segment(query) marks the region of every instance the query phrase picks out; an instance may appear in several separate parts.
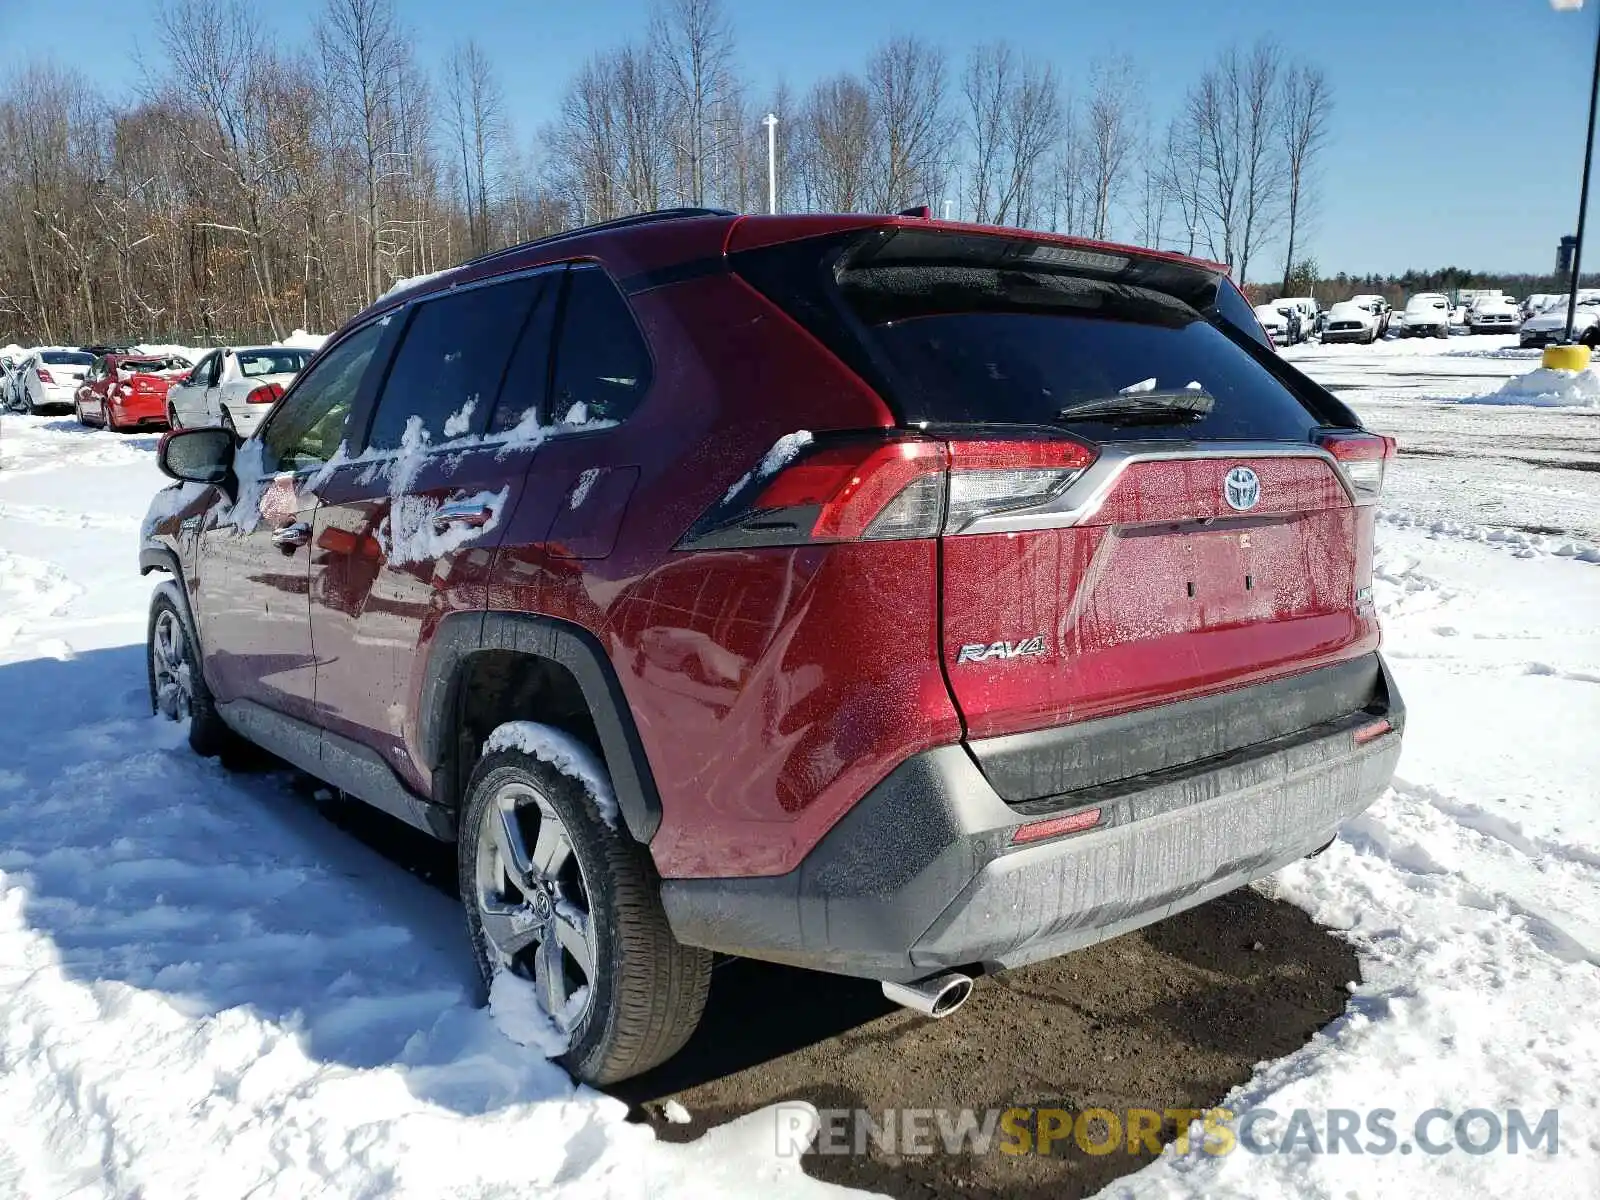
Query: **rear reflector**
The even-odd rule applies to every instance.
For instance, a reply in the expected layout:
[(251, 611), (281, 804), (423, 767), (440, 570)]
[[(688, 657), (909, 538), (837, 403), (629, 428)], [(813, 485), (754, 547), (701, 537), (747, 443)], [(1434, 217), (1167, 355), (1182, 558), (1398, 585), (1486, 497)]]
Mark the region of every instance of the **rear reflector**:
[(1099, 807), (1019, 826), (1012, 832), (1011, 841), (1013, 845), (1024, 844), (1090, 829), (1099, 824), (1102, 814)]
[(770, 478), (744, 484), (703, 516), (680, 545), (701, 548), (920, 538), (959, 533), (984, 516), (1037, 504), (1066, 489), (1098, 456), (1093, 448), (1065, 438), (993, 438), (947, 441), (900, 433), (840, 437), (820, 444)]
[(1318, 444), (1335, 458), (1350, 485), (1358, 504), (1373, 503), (1380, 497), (1387, 463), (1394, 455), (1396, 448), (1395, 439), (1386, 436), (1354, 431), (1324, 431), (1317, 435)]
[(1353, 735), (1354, 744), (1358, 746), (1368, 743), (1392, 731), (1393, 727), (1388, 719), (1384, 718), (1358, 728)]

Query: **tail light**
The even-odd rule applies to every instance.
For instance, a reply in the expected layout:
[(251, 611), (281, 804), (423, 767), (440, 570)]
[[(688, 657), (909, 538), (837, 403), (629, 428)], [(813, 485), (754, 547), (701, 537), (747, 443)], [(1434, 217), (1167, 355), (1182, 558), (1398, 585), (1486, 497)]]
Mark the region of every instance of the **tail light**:
[(46, 384), (54, 384), (54, 380), (52, 374), (45, 368), (41, 366), (36, 369), (36, 371), (39, 381)]
[(1390, 437), (1361, 432), (1328, 431), (1317, 435), (1318, 444), (1334, 457), (1349, 484), (1358, 504), (1375, 503), (1381, 495), (1386, 466), (1396, 451), (1396, 441)]
[(282, 396), (284, 390), (281, 384), (272, 383), (257, 387), (248, 393), (245, 400), (249, 404), (273, 404)]
[(983, 517), (1039, 503), (1066, 489), (1097, 458), (1097, 451), (1073, 440), (941, 440), (913, 435), (893, 434), (857, 437), (821, 444), (768, 479), (750, 479), (739, 485), (692, 528), (680, 544), (684, 548), (742, 547), (864, 540), (899, 540), (959, 533)]

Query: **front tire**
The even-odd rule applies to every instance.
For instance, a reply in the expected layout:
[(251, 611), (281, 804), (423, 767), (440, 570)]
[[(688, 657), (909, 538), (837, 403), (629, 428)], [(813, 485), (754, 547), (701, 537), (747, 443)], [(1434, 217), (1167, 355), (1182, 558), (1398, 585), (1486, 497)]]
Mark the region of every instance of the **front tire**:
[(195, 753), (203, 757), (222, 756), (236, 744), (236, 737), (218, 715), (213, 698), (207, 687), (187, 621), (168, 591), (158, 591), (152, 599), (147, 632), (147, 676), (152, 713), (174, 721), (189, 718), (189, 742)]
[(675, 1055), (700, 1021), (709, 989), (712, 957), (706, 950), (681, 945), (672, 935), (660, 900), (660, 881), (644, 847), (603, 819), (582, 782), (519, 750), (499, 750), (481, 759), (469, 784), (458, 840), (459, 876), (469, 935), (486, 985), (503, 969), (533, 981), (542, 1008), (568, 1035), (568, 1050), (557, 1060), (580, 1081), (600, 1086), (638, 1075)]

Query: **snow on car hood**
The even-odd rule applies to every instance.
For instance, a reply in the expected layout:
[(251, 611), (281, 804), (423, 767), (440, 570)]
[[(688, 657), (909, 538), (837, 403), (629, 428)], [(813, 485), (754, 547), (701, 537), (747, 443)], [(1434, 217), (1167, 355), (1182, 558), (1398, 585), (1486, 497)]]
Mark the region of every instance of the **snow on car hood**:
[(1350, 320), (1355, 319), (1370, 323), (1374, 320), (1373, 315), (1367, 310), (1352, 302), (1347, 301), (1334, 304), (1328, 311), (1329, 321)]
[[(1565, 330), (1567, 315), (1565, 304), (1541, 312), (1527, 319), (1522, 326), (1523, 330), (1539, 332)], [(1579, 306), (1574, 315), (1574, 328), (1583, 329), (1593, 325), (1599, 315), (1592, 307)]]

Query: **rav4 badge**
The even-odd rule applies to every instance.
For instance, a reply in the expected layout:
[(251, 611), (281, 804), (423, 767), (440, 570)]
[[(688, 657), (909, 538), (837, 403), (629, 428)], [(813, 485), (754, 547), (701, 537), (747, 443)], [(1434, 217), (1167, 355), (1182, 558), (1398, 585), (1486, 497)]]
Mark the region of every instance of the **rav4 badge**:
[(957, 663), (982, 662), (991, 659), (1008, 660), (1023, 657), (1041, 657), (1048, 653), (1043, 633), (1026, 639), (1013, 642), (999, 641), (989, 644), (976, 643), (963, 645), (958, 655)]

